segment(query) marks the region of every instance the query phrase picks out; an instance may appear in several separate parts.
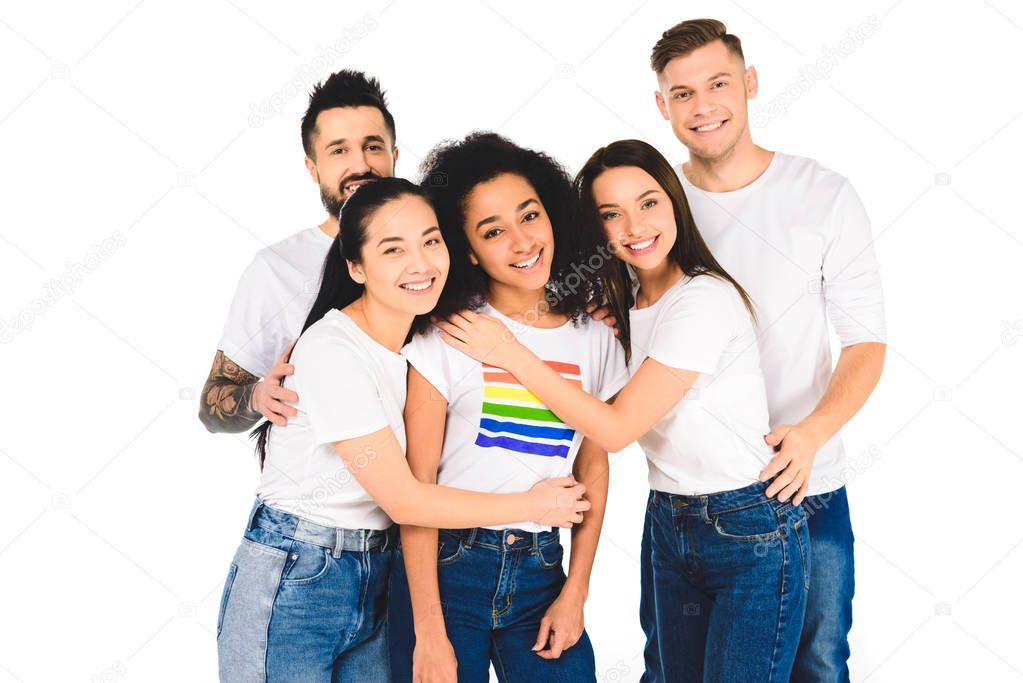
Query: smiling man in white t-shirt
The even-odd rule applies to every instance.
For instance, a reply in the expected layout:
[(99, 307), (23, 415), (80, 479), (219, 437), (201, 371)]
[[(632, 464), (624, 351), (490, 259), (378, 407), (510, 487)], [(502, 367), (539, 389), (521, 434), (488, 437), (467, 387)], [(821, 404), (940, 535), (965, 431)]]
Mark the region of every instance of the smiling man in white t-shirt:
[(318, 226), (309, 227), (258, 252), (240, 279), (210, 372), (200, 397), (199, 418), (210, 432), (243, 432), (264, 418), (282, 426), (297, 410), (285, 402), (296, 403), (300, 397), (280, 385), (284, 377), (295, 371), (288, 361), (291, 343), (299, 336), (318, 289), (324, 260), (338, 232), (338, 218), (342, 204), (357, 187), (376, 178), (393, 176), (398, 153), (395, 143), (395, 124), (378, 81), (358, 71), (345, 70), (335, 73), (313, 89), (301, 126), (306, 169), (318, 187), (328, 217)]
[[(683, 22), (665, 32), (652, 50), (651, 65), (658, 78), (657, 106), (689, 153), (689, 161), (677, 168), (696, 223), (717, 260), (748, 291), (758, 312), (758, 345), (765, 379), (772, 430), (765, 440), (779, 452), (761, 475), (762, 481), (777, 475), (766, 494), (805, 503), (811, 539), (811, 580), (805, 621), (792, 681), (848, 681), (848, 632), (851, 627), (853, 587), (853, 538), (844, 484), (845, 454), (837, 431), (863, 406), (879, 379), (884, 360), (886, 335), (879, 267), (873, 251), (869, 219), (849, 181), (811, 159), (771, 151), (753, 144), (748, 122), (747, 101), (757, 95), (757, 70), (746, 66), (739, 39), (727, 33), (721, 21), (702, 19)], [(843, 347), (833, 369), (828, 322)]]

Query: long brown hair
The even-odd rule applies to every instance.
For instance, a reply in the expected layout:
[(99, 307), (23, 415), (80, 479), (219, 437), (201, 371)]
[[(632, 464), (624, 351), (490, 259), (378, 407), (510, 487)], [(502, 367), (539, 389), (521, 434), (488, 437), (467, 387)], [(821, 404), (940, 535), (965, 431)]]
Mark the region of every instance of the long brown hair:
[[(594, 152), (576, 176), (575, 187), (580, 199), (581, 225), (591, 238), (606, 242), (606, 235), (593, 193), (593, 182), (606, 170), (619, 167), (638, 167), (652, 176), (671, 201), (677, 230), (677, 237), (667, 256), (688, 276), (707, 275), (726, 281), (735, 287), (752, 318), (756, 319), (754, 307), (746, 291), (716, 260), (698, 230), (680, 181), (670, 164), (654, 147), (643, 141), (631, 139), (616, 141)], [(619, 339), (625, 350), (627, 360), (631, 355), (631, 337), (628, 313), (634, 303), (630, 276), (625, 262), (613, 257), (601, 269), (601, 287), (612, 315), (617, 319)]]

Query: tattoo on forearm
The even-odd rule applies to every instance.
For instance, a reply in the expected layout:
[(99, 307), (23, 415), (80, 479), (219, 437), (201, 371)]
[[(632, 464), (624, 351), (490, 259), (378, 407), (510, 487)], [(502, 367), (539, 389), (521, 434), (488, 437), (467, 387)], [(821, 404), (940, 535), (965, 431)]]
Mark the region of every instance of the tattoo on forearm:
[(249, 408), (250, 400), (259, 378), (246, 371), (218, 350), (215, 357), (211, 371), (203, 389), (200, 401), (200, 419), (210, 432), (238, 433), (253, 427), (263, 416)]

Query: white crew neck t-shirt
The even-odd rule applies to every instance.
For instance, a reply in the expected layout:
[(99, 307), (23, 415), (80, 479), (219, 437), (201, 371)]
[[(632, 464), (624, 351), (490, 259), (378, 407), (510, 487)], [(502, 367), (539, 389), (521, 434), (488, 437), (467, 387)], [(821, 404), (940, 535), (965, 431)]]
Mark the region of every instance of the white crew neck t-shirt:
[[(886, 342), (886, 332), (881, 281), (873, 247), (869, 219), (849, 180), (808, 158), (776, 152), (765, 172), (747, 186), (731, 192), (707, 192), (690, 184), (680, 166), (676, 168), (698, 228), (720, 265), (744, 287), (756, 306), (758, 340), (772, 426), (797, 423), (812, 412), (824, 394), (833, 370), (828, 321), (843, 347), (863, 342)], [(845, 484), (846, 457), (838, 434), (818, 451), (810, 480), (810, 495), (831, 492)]]
[(227, 357), (257, 377), (264, 377), (288, 345), (298, 337), (318, 292), (325, 259), (334, 240), (316, 226), (299, 232), (256, 253), (252, 261), (243, 273), (235, 293), (218, 347)]
[[(444, 443), (438, 469), (438, 484), (477, 491), (499, 493), (522, 493), (543, 479), (570, 475), (583, 435), (566, 424), (512, 375), (499, 368), (477, 361), (447, 345), (433, 327), (427, 333), (416, 335), (403, 350), (409, 362), (448, 402)], [(512, 320), (487, 304), (479, 311), (500, 319), (520, 342), (561, 375), (604, 402), (618, 392), (628, 379), (623, 350), (607, 325), (587, 318), (574, 326), (570, 321), (556, 328), (534, 328)], [(486, 527), (500, 529), (516, 528), (533, 533), (552, 528), (528, 521)]]
[[(393, 522), (353, 476), (333, 446), (335, 442), (367, 435), (388, 426), (392, 429), (403, 451), (406, 445), (403, 416), (406, 394), (407, 364), (403, 355), (391, 351), (371, 338), (345, 313), (333, 308), (301, 336), (293, 351), (294, 374), (285, 378), (284, 386), (297, 392), (301, 400), (295, 406), (299, 412), (284, 427), (274, 426), (270, 429), (266, 460), (257, 494), (269, 505), (323, 525), (353, 529), (386, 529)], [(369, 451), (366, 456), (370, 461), (374, 455)]]
[(709, 275), (683, 276), (650, 307), (630, 310), (631, 343), (630, 374), (634, 375), (648, 357), (670, 367), (701, 373), (687, 394), (638, 442), (647, 457), (651, 489), (681, 495), (703, 495), (741, 488), (757, 482), (760, 471), (772, 459), (772, 449), (762, 440), (768, 426), (768, 409), (752, 320), (736, 289), (729, 283)]

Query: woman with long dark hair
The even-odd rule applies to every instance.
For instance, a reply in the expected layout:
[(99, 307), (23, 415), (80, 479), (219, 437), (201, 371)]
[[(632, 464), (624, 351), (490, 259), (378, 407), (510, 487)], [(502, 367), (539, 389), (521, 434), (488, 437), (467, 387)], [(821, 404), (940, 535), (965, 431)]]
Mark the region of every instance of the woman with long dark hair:
[(799, 641), (809, 577), (808, 534), (804, 509), (768, 496), (760, 474), (773, 455), (763, 438), (769, 431), (765, 388), (759, 361), (752, 303), (740, 285), (718, 264), (703, 241), (692, 218), (680, 182), (668, 162), (651, 145), (626, 139), (595, 151), (576, 177), (585, 233), (605, 239), (614, 255), (603, 270), (603, 291), (621, 327), (620, 338), (629, 355), (630, 380), (610, 405), (594, 399), (551, 371), (495, 318), (467, 310), (440, 323), (447, 344), (510, 372), (566, 422), (609, 451), (618, 451), (636, 439), (647, 455), (651, 487), (643, 543), (643, 588), (641, 620), (648, 639), (646, 654), (648, 678), (659, 681), (787, 681)]
[(340, 219), (340, 232), (326, 260), (319, 294), (292, 354), (295, 370), (284, 385), (298, 394), (297, 415), (284, 427), (262, 426), (258, 434), (262, 476), (244, 534), (225, 583), (218, 622), (220, 673), (222, 681), (390, 681), (384, 622), (390, 562), (398, 539), (394, 522), (454, 526), (528, 519), (559, 526), (581, 521), (583, 487), (568, 478), (541, 482), (530, 491), (509, 495), (491, 495), (422, 483), (412, 476), (405, 459), (404, 412), (407, 364), (401, 353), (415, 318), (432, 310), (448, 275), (449, 257), (430, 202), (420, 187), (405, 180), (387, 177), (364, 186), (347, 201)]
[[(434, 329), (415, 336), (405, 350), (410, 366), (405, 417), (410, 467), (421, 480), (480, 491), (513, 493), (527, 490), (542, 478), (575, 475), (585, 484), (592, 508), (573, 532), (571, 564), (566, 578), (558, 529), (548, 524), (524, 519), (474, 525), (441, 525), (438, 529), (402, 526), (402, 544), (415, 618), (414, 680), (450, 680), (486, 682), (492, 664), (500, 681), (594, 681), (594, 652), (584, 628), (583, 609), (606, 500), (607, 452), (586, 439), (511, 376), (486, 362), (482, 364), (443, 343)], [(549, 369), (600, 401), (612, 397), (628, 378), (623, 354), (610, 327), (587, 316), (586, 308), (599, 291), (596, 276), (573, 268), (596, 248), (579, 229), (577, 204), (568, 174), (551, 158), (492, 133), (477, 133), (434, 149), (423, 163), (424, 179), (451, 255), (450, 279), (434, 314), (445, 315), (464, 309), (479, 310), (504, 321)], [(393, 596), (392, 617), (403, 607)]]

